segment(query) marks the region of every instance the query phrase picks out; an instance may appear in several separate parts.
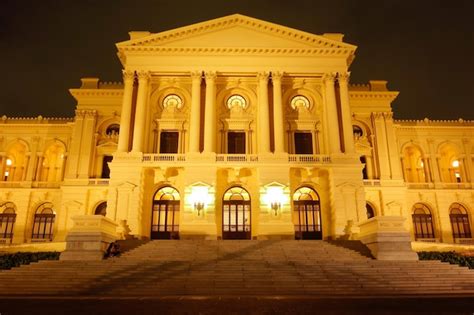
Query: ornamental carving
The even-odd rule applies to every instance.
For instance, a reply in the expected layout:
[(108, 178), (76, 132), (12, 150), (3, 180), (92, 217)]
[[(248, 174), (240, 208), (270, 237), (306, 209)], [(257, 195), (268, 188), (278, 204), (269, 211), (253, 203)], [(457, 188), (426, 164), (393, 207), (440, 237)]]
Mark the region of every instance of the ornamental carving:
[(214, 71), (207, 71), (209, 72), (205, 72), (205, 78), (206, 82), (210, 81), (214, 81), (217, 77), (217, 73)]
[(202, 72), (200, 71), (192, 71), (190, 74), (191, 77), (193, 81), (198, 80), (200, 83), (202, 79)]
[(269, 77), (269, 73), (267, 72), (259, 72), (258, 71), (257, 76), (258, 81), (263, 81), (267, 82)]

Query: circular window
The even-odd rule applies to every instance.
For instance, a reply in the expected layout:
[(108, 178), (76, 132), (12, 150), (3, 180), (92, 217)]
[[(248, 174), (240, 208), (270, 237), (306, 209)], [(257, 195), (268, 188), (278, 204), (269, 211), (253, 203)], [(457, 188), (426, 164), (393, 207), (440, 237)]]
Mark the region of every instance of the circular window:
[(245, 98), (240, 95), (233, 95), (228, 98), (227, 103), (228, 108), (238, 107), (245, 108), (246, 106), (246, 102)]
[(358, 138), (362, 136), (363, 136), (363, 132), (362, 128), (356, 125), (353, 125), (353, 133), (354, 137)]
[(167, 96), (166, 96), (163, 101), (163, 107), (167, 108), (172, 107), (177, 108), (181, 108), (183, 104), (183, 102), (181, 98), (177, 95), (175, 94), (171, 94)]
[(294, 109), (303, 108), (309, 109), (310, 107), (310, 103), (307, 97), (306, 97), (302, 95), (297, 95), (292, 98), (290, 103), (291, 105)]

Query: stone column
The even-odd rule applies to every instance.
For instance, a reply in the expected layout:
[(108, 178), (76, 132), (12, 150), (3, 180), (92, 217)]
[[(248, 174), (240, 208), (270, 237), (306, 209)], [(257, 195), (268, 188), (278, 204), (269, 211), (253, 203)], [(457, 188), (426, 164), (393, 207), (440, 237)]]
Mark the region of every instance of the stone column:
[(464, 165), (467, 176), (467, 181), (469, 181), (474, 184), (474, 172), (472, 160), (472, 155), (468, 152), (472, 152), (474, 151), (470, 150), (471, 143), (470, 139), (466, 138), (462, 140), (464, 148), (464, 151), (466, 156)]
[(147, 90), (148, 84), (150, 76), (148, 71), (141, 71), (137, 73), (138, 77), (138, 90), (136, 111), (135, 118), (133, 139), (132, 152), (143, 152), (144, 132), (144, 128), (146, 117), (146, 112)]
[(429, 170), (428, 158), (427, 157), (423, 157), (422, 159), (423, 163), (423, 169), (425, 178), (425, 182), (429, 183), (430, 181), (431, 183), (431, 176)]
[(439, 183), (442, 181), (441, 180), (438, 163), (437, 155), (434, 149), (434, 140), (432, 139), (427, 139), (428, 146), (429, 150), (430, 160), (430, 165), (432, 176), (430, 176), (432, 179), (434, 183)]
[(28, 166), (27, 165), (26, 180), (28, 181), (32, 181), (34, 176), (34, 174), (37, 158), (37, 152), (40, 139), (39, 137), (33, 137), (32, 140), (32, 148)]
[(350, 106), (349, 102), (348, 83), (350, 73), (349, 72), (345, 73), (339, 73), (338, 78), (340, 95), (341, 109), (341, 117), (344, 142), (345, 153), (353, 154), (355, 152), (354, 143), (353, 131), (352, 124), (352, 118)]
[(34, 180), (39, 181), (41, 181), (41, 176), (43, 165), (43, 160), (44, 158), (42, 152), (41, 155), (38, 155), (38, 160), (36, 170), (36, 174), (34, 178)]
[(326, 104), (327, 117), (328, 125), (327, 123), (329, 138), (329, 143), (330, 153), (341, 153), (340, 147), (339, 124), (338, 120), (337, 111), (334, 82), (335, 80), (335, 75), (332, 73), (327, 73), (323, 79), (325, 84)]
[(267, 72), (260, 72), (257, 74), (258, 84), (258, 116), (259, 122), (258, 127), (259, 133), (259, 145), (258, 152), (265, 154), (270, 153), (270, 131), (268, 97), (268, 77), (269, 77)]
[(1, 176), (0, 181), (4, 181), (5, 175), (6, 165), (6, 161), (7, 157), (5, 155), (1, 154), (0, 157), (0, 174)]
[(391, 173), (389, 159), (389, 155), (385, 125), (383, 113), (378, 112), (374, 112), (372, 115), (372, 119), (374, 123), (375, 129), (377, 151), (376, 149), (379, 165), (380, 171), (379, 175), (381, 180), (391, 179)]
[(274, 151), (276, 154), (284, 152), (284, 109), (282, 102), (282, 90), (281, 83), (283, 74), (280, 72), (272, 72), (273, 94), (273, 108), (274, 130)]
[(199, 153), (200, 128), (200, 111), (201, 89), (201, 85), (202, 75), (201, 71), (191, 72), (192, 84), (191, 106), (190, 121), (189, 148), (189, 152), (194, 153)]
[(129, 142), (131, 122), (132, 102), (133, 91), (134, 75), (134, 71), (129, 71), (123, 70), (124, 91), (123, 94), (122, 106), (120, 124), (120, 130), (117, 151), (122, 152), (127, 152), (129, 149)]
[(31, 151), (25, 158), (25, 163), (23, 167), (22, 168), (22, 176), (21, 181), (25, 181), (26, 180), (27, 172), (30, 161), (31, 155)]
[(205, 103), (205, 115), (204, 138), (204, 152), (207, 153), (216, 152), (216, 103), (215, 105), (216, 97), (216, 85), (215, 81), (216, 77), (216, 72), (206, 72), (205, 75), (206, 84)]

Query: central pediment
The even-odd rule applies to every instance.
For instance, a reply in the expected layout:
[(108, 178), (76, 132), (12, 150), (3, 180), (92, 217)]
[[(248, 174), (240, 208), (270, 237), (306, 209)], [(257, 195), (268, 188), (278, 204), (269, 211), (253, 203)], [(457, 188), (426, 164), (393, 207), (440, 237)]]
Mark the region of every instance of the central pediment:
[(344, 54), (350, 54), (354, 52), (357, 47), (325, 36), (312, 34), (276, 24), (238, 14), (232, 15), (195, 24), (155, 34), (151, 34), (144, 32), (141, 37), (118, 43), (117, 46), (120, 50), (136, 50), (140, 47), (157, 48), (168, 48), (172, 49), (181, 48), (209, 48), (214, 49), (219, 47), (226, 48), (264, 48), (269, 49), (273, 48), (300, 49), (304, 50), (321, 48), (325, 49), (344, 50)]

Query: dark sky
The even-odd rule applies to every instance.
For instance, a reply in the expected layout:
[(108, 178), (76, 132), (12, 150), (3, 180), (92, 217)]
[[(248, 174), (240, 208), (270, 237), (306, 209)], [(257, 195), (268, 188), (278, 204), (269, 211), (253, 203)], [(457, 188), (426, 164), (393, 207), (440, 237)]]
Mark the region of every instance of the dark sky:
[(121, 66), (116, 55), (115, 42), (127, 40), (129, 30), (144, 30), (158, 32), (235, 13), (239, 13), (313, 33), (337, 32), (344, 33), (346, 42), (357, 45), (356, 58), (351, 67), (351, 83), (364, 83), (371, 79), (388, 80), (390, 89), (401, 91), (400, 97), (393, 103), (395, 118), (474, 119), (474, 0), (448, 0), (345, 0), (216, 0), (212, 1), (148, 0), (80, 1), (62, 0), (0, 0), (0, 115), (17, 116), (73, 116), (75, 102), (68, 92), (68, 88), (80, 86), (80, 77), (97, 76), (106, 81), (121, 81)]

